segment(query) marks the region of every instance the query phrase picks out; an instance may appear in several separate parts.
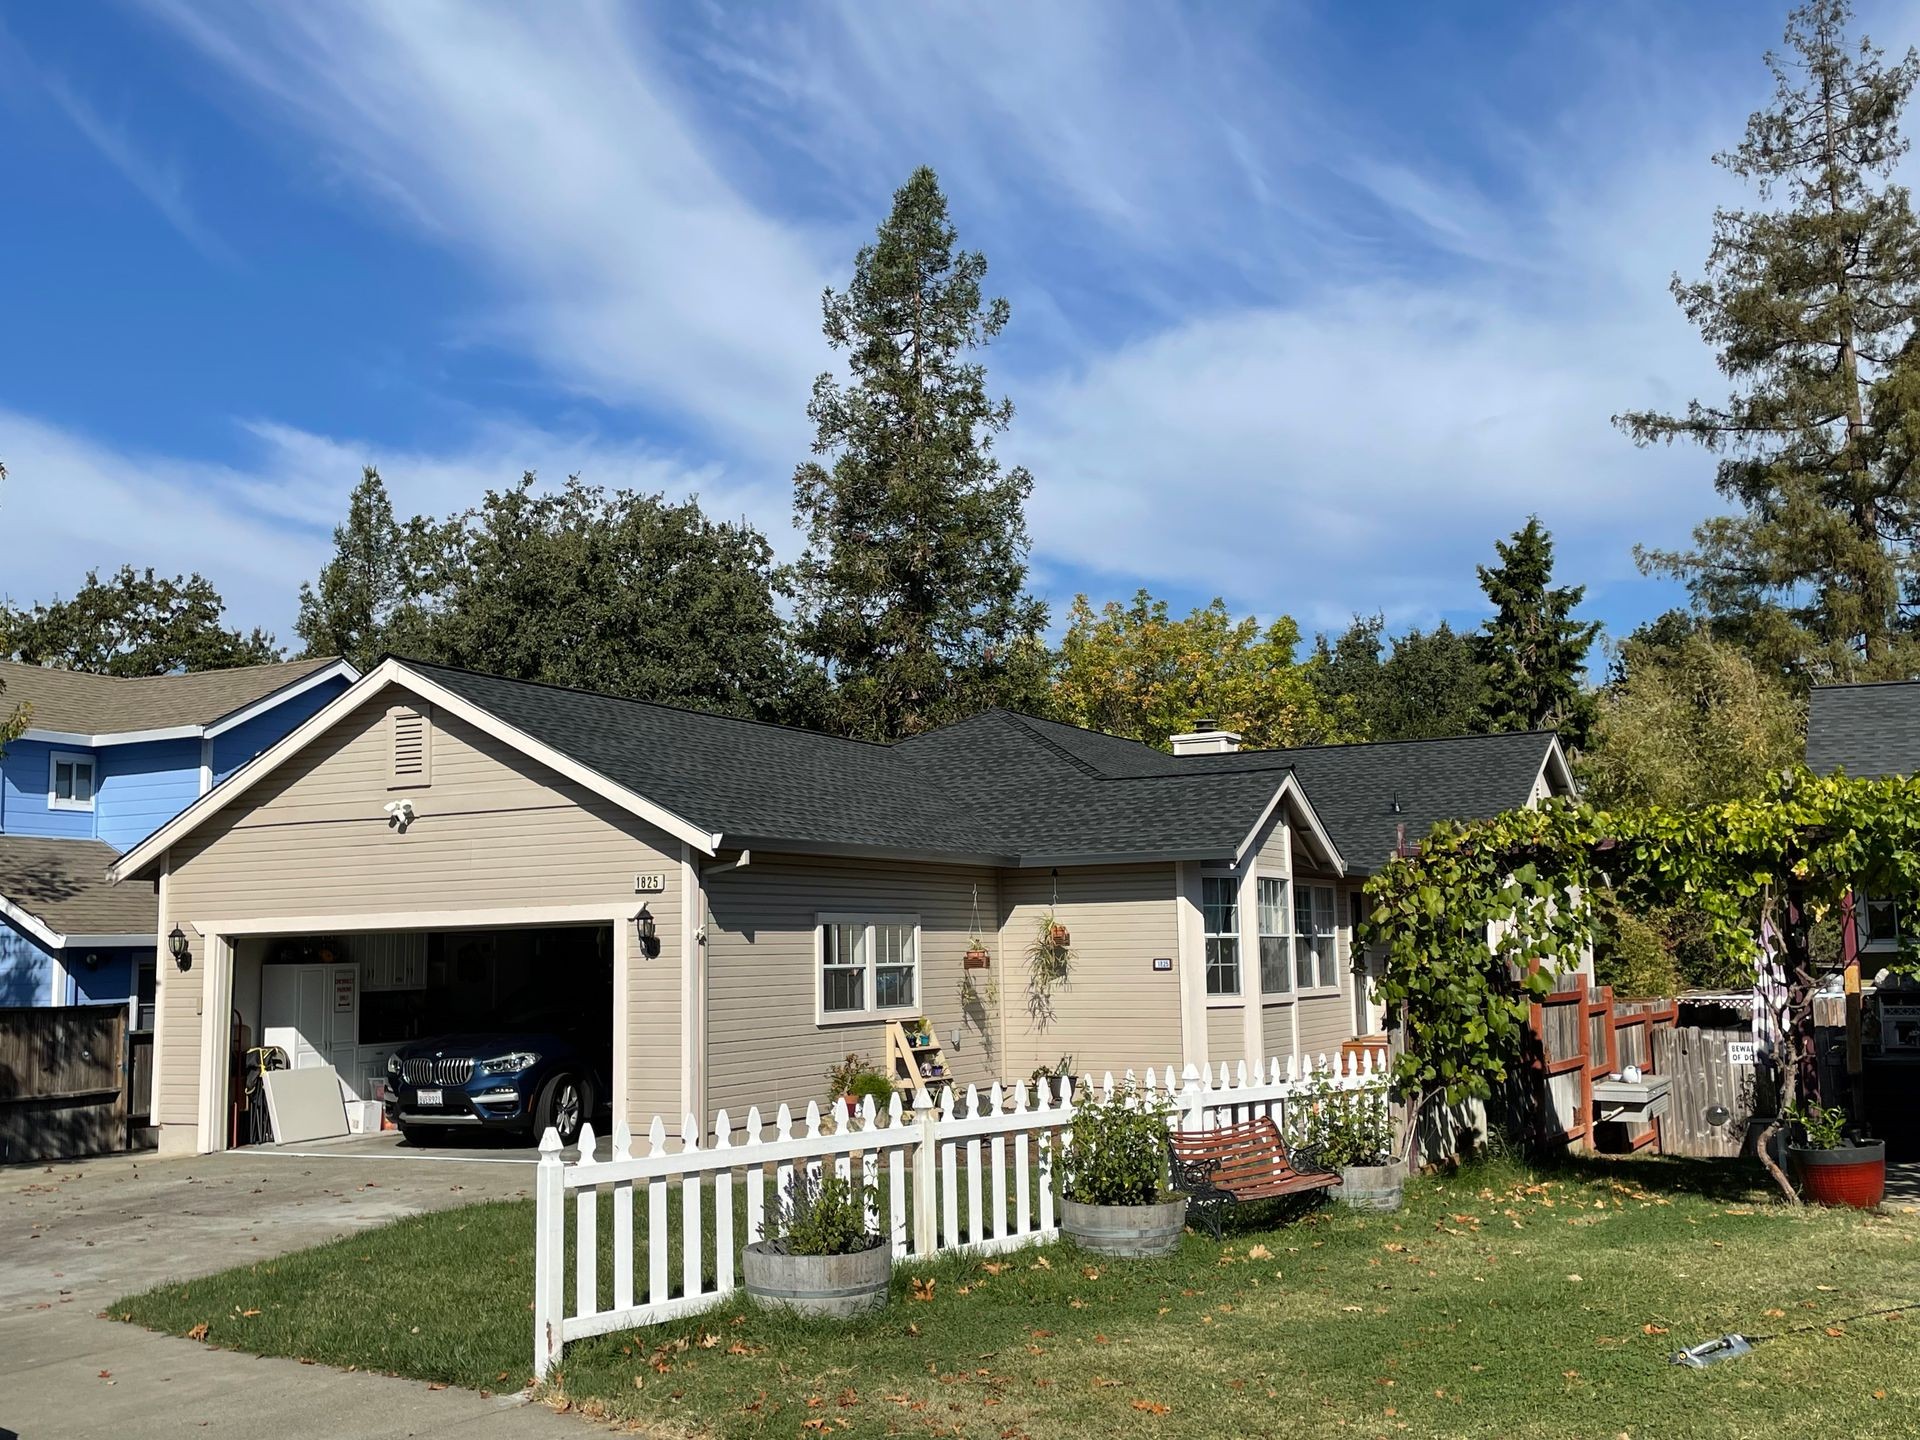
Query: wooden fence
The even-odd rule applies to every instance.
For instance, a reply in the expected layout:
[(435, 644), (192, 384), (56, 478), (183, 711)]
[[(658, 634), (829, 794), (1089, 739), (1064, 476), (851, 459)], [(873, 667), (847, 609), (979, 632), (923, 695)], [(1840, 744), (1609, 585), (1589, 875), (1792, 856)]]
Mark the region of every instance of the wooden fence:
[[(1759, 1121), (1773, 1113), (1772, 1089), (1763, 1072), (1752, 1062), (1751, 1028), (1711, 1028), (1677, 1026), (1654, 1033), (1656, 1070), (1672, 1079), (1671, 1109), (1662, 1122), (1662, 1149), (1665, 1153), (1701, 1157), (1731, 1157), (1752, 1154)], [(1732, 1047), (1738, 1045), (1747, 1051), (1736, 1064)]]
[(60, 1007), (0, 1007), (0, 1163), (80, 1157), (125, 1149), (128, 1138), (127, 1008), (125, 1004)]
[[(678, 1128), (677, 1150), (663, 1119), (655, 1118), (640, 1155), (626, 1126), (616, 1127), (611, 1161), (594, 1161), (591, 1130), (582, 1130), (580, 1161), (565, 1165), (553, 1130), (543, 1136), (536, 1180), (534, 1364), (542, 1378), (559, 1362), (565, 1343), (593, 1335), (654, 1324), (712, 1307), (736, 1290), (739, 1247), (763, 1237), (769, 1203), (785, 1192), (798, 1166), (816, 1173), (828, 1163), (846, 1179), (858, 1163), (870, 1197), (869, 1222), (902, 1258), (964, 1249), (988, 1253), (1039, 1243), (1057, 1235), (1057, 1164), (1074, 1111), (1074, 1088), (1064, 1081), (1011, 1087), (914, 1095), (909, 1113), (896, 1094), (882, 1113), (868, 1100), (859, 1117), (825, 1116), (811, 1103), (801, 1121), (780, 1105), (769, 1137), (757, 1107), (738, 1131), (723, 1110), (708, 1133), (689, 1115)], [(1191, 1130), (1268, 1114), (1285, 1128), (1297, 1118), (1289, 1109), (1326, 1081), (1347, 1092), (1386, 1092), (1385, 1053), (1299, 1066), (1273, 1062), (1266, 1076), (1222, 1065), (1218, 1078), (1188, 1068), (1179, 1083), (1148, 1070), (1142, 1087), (1171, 1103), (1175, 1124)], [(1101, 1088), (1112, 1095), (1115, 1079), (1108, 1073)], [(1076, 1088), (1083, 1095), (1096, 1083), (1089, 1077)]]
[(1631, 1126), (1598, 1125), (1594, 1118), (1593, 1083), (1634, 1064), (1647, 1076), (1668, 1074), (1661, 1067), (1659, 1037), (1677, 1024), (1677, 1008), (1672, 1000), (1615, 1001), (1611, 987), (1588, 988), (1582, 975), (1570, 975), (1550, 994), (1531, 1006), (1531, 1025), (1537, 1050), (1532, 1065), (1544, 1091), (1539, 1126), (1542, 1138), (1580, 1148), (1638, 1149), (1661, 1144), (1661, 1121)]

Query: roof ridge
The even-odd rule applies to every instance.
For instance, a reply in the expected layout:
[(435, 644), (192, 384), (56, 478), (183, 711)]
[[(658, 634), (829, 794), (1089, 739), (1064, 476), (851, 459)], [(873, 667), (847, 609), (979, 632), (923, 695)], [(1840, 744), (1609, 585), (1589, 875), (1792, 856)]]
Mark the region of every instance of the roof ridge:
[(449, 672), (491, 681), (537, 688), (594, 699), (705, 718), (730, 721), (803, 735), (816, 739), (888, 751), (905, 742), (883, 742), (842, 735), (801, 725), (715, 711), (622, 695), (549, 681), (500, 675), (443, 662), (422, 660), (389, 651), (381, 657), (411, 667)]
[(212, 667), (208, 669), (135, 676), (115, 675), (65, 666), (0, 658), (0, 664), (82, 678), (86, 680), (119, 683), (143, 683), (155, 681), (173, 681), (217, 675), (228, 675), (250, 671), (281, 668), (310, 663), (318, 666), (341, 661), (343, 656), (307, 657), (237, 666)]
[(1033, 718), (1006, 708), (994, 707), (994, 711), (1007, 723), (1025, 734), (1036, 743), (1044, 747), (1093, 779), (1103, 780), (1111, 777), (1080, 757), (1074, 755), (1049, 737), (1042, 734), (1029, 723)]
[(1809, 686), (1811, 693), (1852, 689), (1889, 687), (1911, 685), (1920, 685), (1920, 676), (1907, 678), (1871, 681), (1848, 681)]
[(1473, 732), (1452, 735), (1404, 737), (1400, 738), (1326, 743), (1229, 752), (1243, 755), (1290, 754), (1311, 750), (1358, 750), (1400, 745), (1415, 745), (1529, 738), (1558, 738), (1558, 731), (1550, 728), (1535, 728), (1521, 731)]

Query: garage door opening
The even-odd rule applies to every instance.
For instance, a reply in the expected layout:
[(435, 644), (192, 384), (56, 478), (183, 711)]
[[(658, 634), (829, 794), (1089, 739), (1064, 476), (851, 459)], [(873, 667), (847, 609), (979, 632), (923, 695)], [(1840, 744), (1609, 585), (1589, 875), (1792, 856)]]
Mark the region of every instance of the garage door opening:
[(256, 1075), (283, 1055), (288, 1068), (331, 1067), (337, 1074), (352, 1130), (365, 1132), (396, 1126), (409, 1144), (526, 1143), (551, 1123), (569, 1138), (583, 1121), (602, 1121), (612, 1102), (613, 940), (610, 924), (243, 937), (234, 941), (234, 1023), (229, 1145), (269, 1139)]

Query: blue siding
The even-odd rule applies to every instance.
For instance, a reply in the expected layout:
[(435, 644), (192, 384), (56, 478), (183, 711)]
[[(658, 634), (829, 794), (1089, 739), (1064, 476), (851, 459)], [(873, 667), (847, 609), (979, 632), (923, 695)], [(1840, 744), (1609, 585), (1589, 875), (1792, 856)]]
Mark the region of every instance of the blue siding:
[(53, 957), (36, 941), (4, 919), (0, 919), (0, 1006), (42, 1006), (48, 1003)]
[(285, 736), (349, 687), (345, 678), (337, 678), (316, 686), (215, 738), (212, 745), (213, 777), (216, 783)]
[(95, 830), (96, 837), (124, 851), (183, 810), (198, 796), (201, 743), (197, 738), (104, 747), (99, 753)]
[(39, 741), (15, 740), (0, 757), (0, 828), (9, 833), (85, 839), (94, 837), (95, 812), (53, 809), (48, 804), (50, 754), (57, 749), (71, 749)]
[(69, 976), (69, 1003), (78, 1004), (123, 1002), (132, 996), (136, 955), (150, 957), (155, 953), (151, 947), (143, 951), (115, 949), (94, 952), (100, 957), (98, 967), (89, 971), (84, 962), (85, 951), (77, 947), (68, 949), (64, 957)]

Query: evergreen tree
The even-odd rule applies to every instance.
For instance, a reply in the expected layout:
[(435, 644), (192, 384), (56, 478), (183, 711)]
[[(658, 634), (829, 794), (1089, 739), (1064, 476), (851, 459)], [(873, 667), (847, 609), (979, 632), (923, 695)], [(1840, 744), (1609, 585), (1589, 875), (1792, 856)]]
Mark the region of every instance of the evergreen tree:
[(1473, 638), (1456, 632), (1443, 620), (1431, 632), (1414, 628), (1383, 644), (1384, 618), (1357, 616), (1335, 643), (1319, 635), (1310, 675), (1330, 711), (1342, 706), (1357, 719), (1366, 739), (1381, 741), (1440, 737), (1476, 733), (1483, 728), (1486, 679)]
[(1570, 618), (1584, 596), (1584, 587), (1551, 587), (1553, 541), (1536, 516), (1532, 518), (1506, 542), (1496, 541), (1499, 564), (1476, 567), (1481, 587), (1496, 609), (1476, 640), (1487, 683), (1482, 712), (1485, 730), (1493, 732), (1548, 728), (1560, 729), (1571, 745), (1582, 743), (1592, 706), (1581, 685), (1586, 656), (1600, 629), (1599, 625)]
[(369, 465), (351, 495), (346, 523), (334, 529), (335, 554), (322, 569), (316, 584), (302, 583), (296, 629), (309, 656), (342, 655), (364, 670), (386, 653), (426, 654), (430, 644), (425, 599), (434, 584), (431, 573), (448, 537), (444, 528), (417, 517), (404, 527), (397, 523), (379, 471)]
[(973, 356), (1008, 323), (1008, 304), (982, 298), (985, 257), (960, 249), (934, 171), (922, 166), (900, 189), (874, 243), (860, 250), (849, 288), (824, 295), (824, 333), (832, 348), (847, 351), (850, 384), (820, 375), (807, 411), (817, 427), (814, 450), (832, 463), (805, 462), (795, 471), (796, 513), (808, 530), (808, 548), (793, 571), (799, 645), (822, 663), (831, 685), (830, 723), (844, 733), (877, 740), (913, 734), (995, 703), (1031, 709), (1044, 703), (1047, 656), (1040, 638), (1046, 608), (1024, 591), (1029, 544), (1023, 510), (1033, 479), (1023, 467), (1003, 472), (991, 446), (1013, 418), (1011, 402), (987, 397), (984, 368)]
[(137, 677), (271, 663), (282, 657), (271, 635), (257, 628), (246, 633), (222, 624), (226, 604), (211, 583), (200, 575), (164, 577), (150, 567), (138, 572), (129, 564), (102, 581), (98, 571), (88, 571), (85, 584), (70, 598), (11, 613), (0, 625), (8, 659), (114, 676)]
[(1743, 642), (1768, 661), (1825, 679), (1908, 674), (1913, 662), (1912, 607), (1916, 599), (1915, 524), (1920, 511), (1920, 355), (1916, 355), (1912, 321), (1920, 304), (1920, 238), (1906, 189), (1887, 180), (1906, 147), (1897, 124), (1920, 69), (1914, 52), (1892, 67), (1869, 42), (1851, 43), (1847, 0), (1810, 0), (1789, 17), (1786, 54), (1765, 57), (1776, 83), (1772, 105), (1751, 115), (1742, 143), (1715, 162), (1752, 183), (1770, 209), (1717, 211), (1705, 279), (1671, 284), (1684, 312), (1714, 347), (1735, 391), (1724, 403), (1691, 402), (1683, 416), (1639, 411), (1615, 419), (1638, 442), (1693, 440), (1719, 456), (1715, 486), (1743, 512), (1705, 521), (1687, 552), (1641, 552), (1642, 568), (1685, 578), (1720, 635)]

